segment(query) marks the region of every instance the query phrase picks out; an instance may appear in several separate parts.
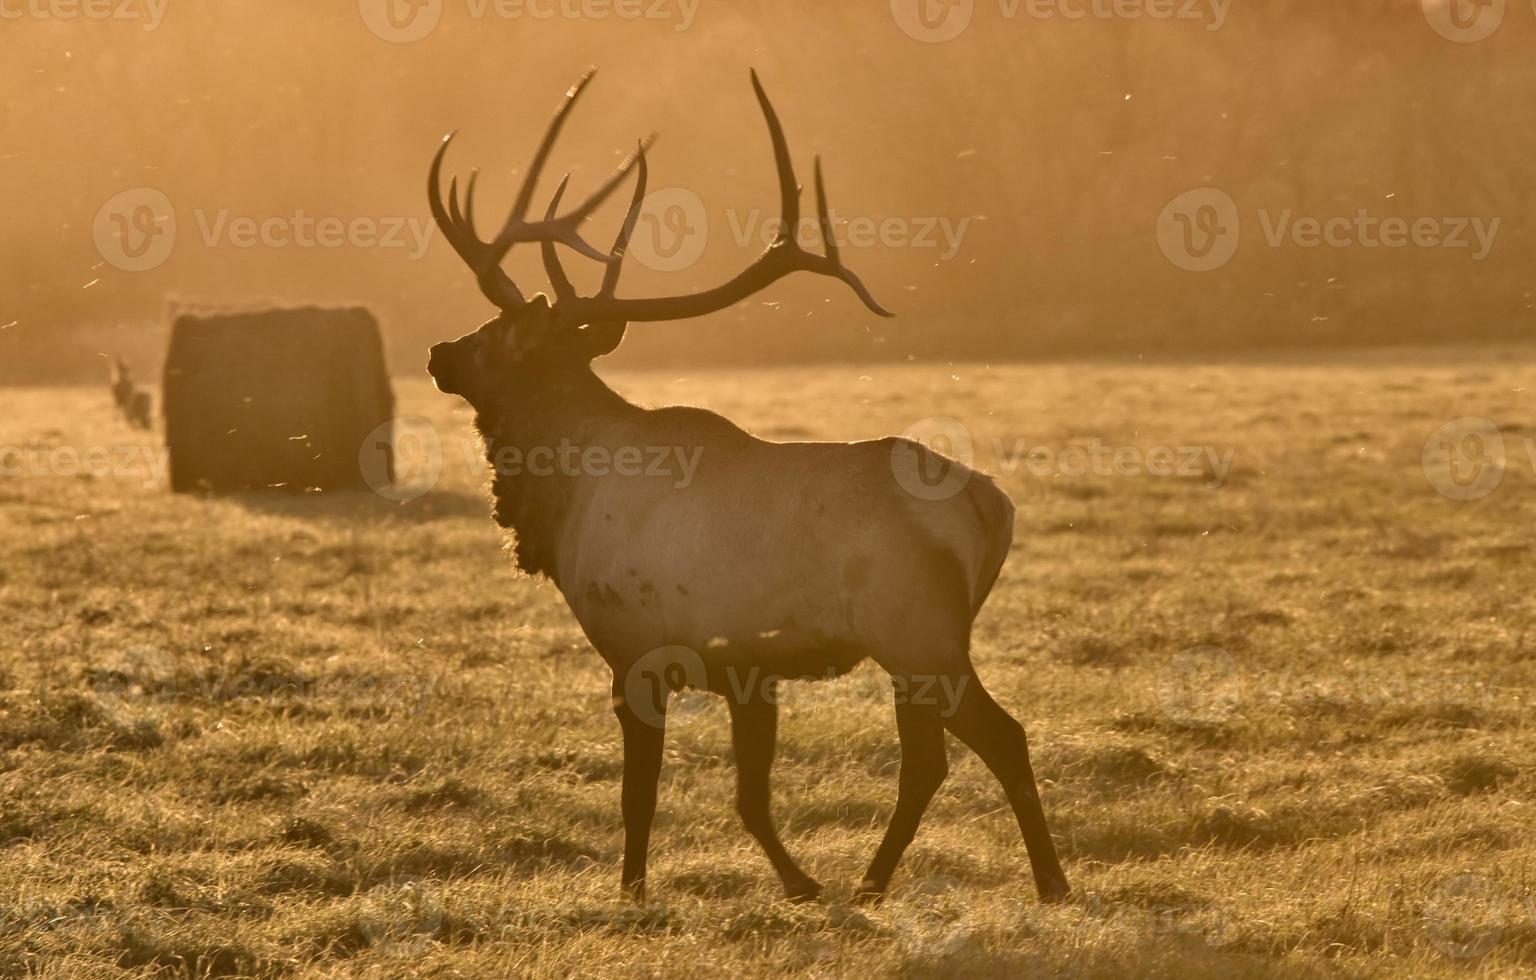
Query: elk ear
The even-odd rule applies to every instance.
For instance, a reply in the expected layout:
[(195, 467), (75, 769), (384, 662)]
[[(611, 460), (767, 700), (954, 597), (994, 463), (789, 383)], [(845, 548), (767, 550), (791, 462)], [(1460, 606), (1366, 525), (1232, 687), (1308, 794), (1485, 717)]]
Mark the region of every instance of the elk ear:
[(583, 351), (591, 359), (609, 354), (618, 347), (625, 335), (627, 324), (619, 321), (619, 323), (602, 323), (586, 325), (578, 329)]

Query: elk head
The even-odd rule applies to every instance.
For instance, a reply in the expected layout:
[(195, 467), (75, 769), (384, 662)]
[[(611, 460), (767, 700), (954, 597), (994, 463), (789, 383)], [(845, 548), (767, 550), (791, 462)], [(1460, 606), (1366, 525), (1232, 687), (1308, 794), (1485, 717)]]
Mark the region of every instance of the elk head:
[[(478, 407), (525, 378), (532, 380), (575, 367), (585, 368), (593, 358), (609, 353), (620, 343), (628, 323), (689, 319), (724, 309), (798, 270), (837, 278), (849, 285), (872, 313), (888, 317), (855, 274), (841, 264), (829, 219), (819, 159), (815, 167), (816, 205), (825, 243), (825, 255), (808, 252), (795, 241), (800, 193), (780, 122), (754, 71), (750, 78), (771, 137), (780, 188), (782, 221), (778, 236), (754, 263), (730, 281), (705, 291), (682, 296), (624, 299), (615, 296), (623, 258), (646, 194), (646, 139), (615, 173), (579, 205), (563, 216), (557, 214), (570, 175), (561, 180), (541, 221), (526, 219), (534, 188), (562, 125), (596, 70), (590, 70), (569, 91), (545, 133), (503, 228), (489, 243), (481, 240), (475, 227), (473, 200), (477, 172), (472, 172), (461, 208), (456, 178), (450, 181), (446, 208), (441, 194), (441, 165), (453, 133), (445, 138), (430, 167), (428, 192), (432, 216), (452, 247), (475, 274), (481, 291), (501, 311), (470, 335), (432, 347), (428, 370), (440, 390), (463, 396)], [(581, 237), (579, 228), (633, 170), (637, 178), (628, 213), (608, 254), (600, 253)], [(514, 244), (538, 242), (555, 299), (539, 294), (527, 300), (500, 264)], [(601, 284), (594, 296), (578, 296), (555, 253), (559, 244), (606, 264)]]

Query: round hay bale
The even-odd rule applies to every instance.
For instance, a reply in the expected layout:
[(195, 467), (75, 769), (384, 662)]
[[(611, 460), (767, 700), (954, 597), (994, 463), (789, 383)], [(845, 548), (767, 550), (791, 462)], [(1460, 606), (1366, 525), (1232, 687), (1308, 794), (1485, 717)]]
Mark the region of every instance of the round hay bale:
[(333, 490), (366, 486), (357, 460), (365, 438), (393, 417), (394, 403), (377, 322), (368, 310), (305, 308), (205, 314), (183, 313), (174, 320), (166, 359), (162, 400), (172, 489), (178, 493), (202, 489), (222, 492), (258, 488)]

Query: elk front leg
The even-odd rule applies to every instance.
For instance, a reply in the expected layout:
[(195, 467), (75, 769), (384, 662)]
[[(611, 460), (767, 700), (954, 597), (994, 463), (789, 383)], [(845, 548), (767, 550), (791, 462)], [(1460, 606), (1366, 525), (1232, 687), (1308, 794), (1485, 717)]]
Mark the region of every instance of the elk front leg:
[(858, 901), (876, 902), (883, 896), (896, 867), (915, 835), (928, 804), (948, 774), (944, 727), (938, 711), (934, 706), (912, 704), (897, 696), (896, 715), (902, 755), (900, 767), (898, 796), (894, 812), (885, 835), (855, 895)]
[(648, 843), (657, 801), (657, 788), (664, 747), (666, 698), (662, 691), (657, 704), (644, 706), (643, 714), (627, 702), (623, 681), (616, 675), (613, 686), (613, 707), (622, 728), (624, 759), (621, 805), (625, 834), (622, 887), (636, 901), (644, 901)]
[(777, 704), (760, 689), (746, 695), (728, 694), (732, 723), (732, 739), (738, 772), (737, 807), (745, 828), (760, 844), (782, 883), (787, 897), (793, 901), (809, 901), (819, 897), (821, 885), (804, 873), (787, 852), (777, 834), (771, 814), (770, 774), (776, 743)]

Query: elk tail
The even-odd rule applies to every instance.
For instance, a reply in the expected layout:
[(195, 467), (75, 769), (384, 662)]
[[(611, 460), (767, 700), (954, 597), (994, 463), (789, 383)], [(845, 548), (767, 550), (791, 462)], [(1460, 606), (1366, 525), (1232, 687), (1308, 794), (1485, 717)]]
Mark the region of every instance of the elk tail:
[(1015, 509), (1009, 497), (992, 479), (976, 474), (968, 481), (964, 493), (975, 510), (983, 548), (977, 576), (972, 585), (972, 617), (979, 612), (995, 584), (1012, 547)]

